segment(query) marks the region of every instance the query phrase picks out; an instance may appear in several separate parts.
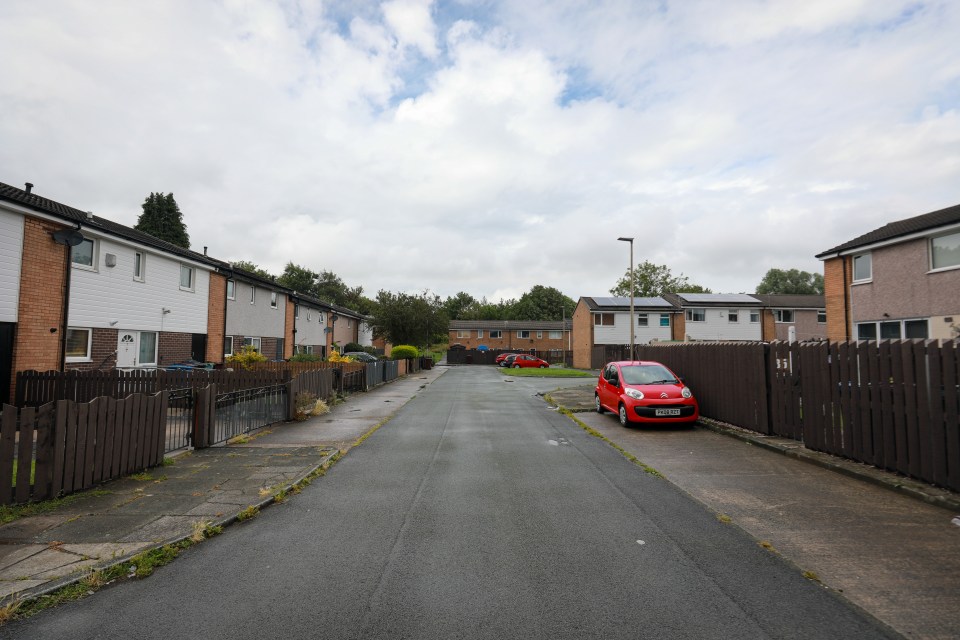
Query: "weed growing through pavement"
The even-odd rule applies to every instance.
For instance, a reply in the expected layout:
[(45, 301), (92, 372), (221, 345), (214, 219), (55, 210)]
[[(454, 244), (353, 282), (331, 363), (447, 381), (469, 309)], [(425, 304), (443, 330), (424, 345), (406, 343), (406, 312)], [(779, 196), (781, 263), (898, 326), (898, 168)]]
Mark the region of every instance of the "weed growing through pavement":
[(132, 479), (139, 482), (143, 482), (150, 481), (154, 479), (150, 473), (146, 472), (140, 472), (142, 473), (133, 474), (129, 477)]
[(721, 522), (721, 523), (728, 524), (732, 522), (732, 521), (731, 517), (727, 515), (722, 513), (718, 513), (716, 516), (717, 520)]
[(173, 466), (176, 462), (174, 458), (170, 457), (164, 457), (162, 463), (163, 466)]
[(5, 524), (21, 518), (43, 514), (70, 503), (82, 497), (91, 496), (97, 497), (112, 494), (112, 491), (104, 490), (95, 490), (91, 491), (72, 494), (64, 497), (21, 505), (0, 505), (0, 524)]
[(660, 472), (639, 460), (638, 458), (596, 430), (590, 427), (580, 420), (568, 409), (559, 406), (558, 411), (569, 418), (577, 424), (590, 435), (604, 441), (623, 455), (627, 459), (641, 468), (647, 473), (659, 478), (665, 478)]
[(816, 573), (812, 571), (807, 570), (802, 572), (803, 577), (814, 582), (821, 583), (821, 579), (819, 577)]
[(3, 606), (0, 606), (0, 626), (13, 619), (17, 616), (17, 613), (23, 602), (19, 600), (10, 602)]
[(258, 507), (251, 505), (237, 514), (237, 520), (241, 522), (254, 518), (259, 515), (260, 512)]
[(758, 544), (765, 549), (773, 553), (777, 553), (777, 551), (773, 545), (769, 541), (761, 540)]
[(234, 437), (228, 440), (227, 444), (246, 444), (251, 442), (251, 437), (245, 434), (243, 434)]

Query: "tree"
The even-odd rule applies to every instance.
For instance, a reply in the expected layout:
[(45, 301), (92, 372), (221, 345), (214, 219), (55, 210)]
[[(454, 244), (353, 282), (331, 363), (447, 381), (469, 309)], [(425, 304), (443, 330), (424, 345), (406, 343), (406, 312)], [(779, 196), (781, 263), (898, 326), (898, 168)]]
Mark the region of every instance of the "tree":
[(381, 290), (377, 296), (373, 313), (372, 329), (375, 336), (385, 338), (393, 344), (408, 344), (423, 348), (432, 343), (441, 341), (446, 337), (449, 321), (439, 297), (426, 291), (418, 295), (399, 293), (393, 293)]
[[(666, 265), (658, 265), (646, 261), (634, 267), (634, 297), (652, 297), (659, 296), (665, 293), (713, 293), (710, 289), (691, 283), (685, 275), (674, 276)], [(616, 286), (609, 291), (613, 296), (630, 296), (630, 273), (628, 269), (623, 278), (617, 281)]]
[(793, 269), (785, 270), (770, 268), (756, 289), (757, 294), (802, 294), (822, 295), (824, 291), (824, 282), (822, 274)]
[(450, 296), (443, 302), (443, 308), (449, 319), (454, 320), (458, 320), (467, 319), (463, 316), (478, 304), (476, 300), (469, 294), (461, 291), (454, 296)]
[(139, 217), (135, 229), (185, 249), (190, 249), (190, 243), (182, 213), (172, 194), (155, 193), (151, 192), (142, 205), (143, 212)]
[(317, 294), (317, 283), (319, 276), (316, 272), (288, 261), (284, 271), (277, 279), (280, 284), (299, 293), (320, 298)]
[(571, 317), (577, 303), (556, 288), (535, 285), (516, 302), (509, 311), (506, 319), (519, 320), (559, 321), (566, 317)]
[(274, 280), (274, 276), (267, 271), (251, 261), (238, 260), (231, 263), (233, 268), (248, 272), (270, 280)]

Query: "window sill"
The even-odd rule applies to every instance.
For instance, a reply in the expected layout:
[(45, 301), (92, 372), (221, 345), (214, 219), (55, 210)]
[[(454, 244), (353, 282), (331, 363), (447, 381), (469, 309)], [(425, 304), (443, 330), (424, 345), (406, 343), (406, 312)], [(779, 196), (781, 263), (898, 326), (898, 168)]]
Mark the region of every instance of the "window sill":
[(853, 286), (861, 285), (865, 284), (869, 284), (873, 282), (872, 277), (871, 279), (855, 281), (852, 281), (851, 284)]
[(181, 286), (179, 289), (181, 291), (193, 293), (195, 292), (195, 289), (191, 288), (186, 288)]
[(86, 358), (77, 358), (65, 357), (65, 364), (69, 364), (91, 363), (92, 359), (88, 357)]
[(931, 269), (926, 272), (928, 274), (932, 274), (953, 271), (960, 270), (960, 265), (954, 265), (956, 266), (940, 267), (942, 268)]

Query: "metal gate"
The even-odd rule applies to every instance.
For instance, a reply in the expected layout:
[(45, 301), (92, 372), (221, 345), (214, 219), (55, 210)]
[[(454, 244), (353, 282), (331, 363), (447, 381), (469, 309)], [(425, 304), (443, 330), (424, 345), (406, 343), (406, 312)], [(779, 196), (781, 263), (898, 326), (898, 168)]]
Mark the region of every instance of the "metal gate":
[(240, 390), (217, 395), (212, 444), (224, 442), (234, 437), (274, 423), (285, 421), (287, 417), (288, 387), (284, 384), (252, 389)]
[(190, 447), (192, 443), (192, 431), (194, 420), (195, 392), (192, 388), (170, 390), (167, 416), (165, 442), (165, 452), (171, 452)]

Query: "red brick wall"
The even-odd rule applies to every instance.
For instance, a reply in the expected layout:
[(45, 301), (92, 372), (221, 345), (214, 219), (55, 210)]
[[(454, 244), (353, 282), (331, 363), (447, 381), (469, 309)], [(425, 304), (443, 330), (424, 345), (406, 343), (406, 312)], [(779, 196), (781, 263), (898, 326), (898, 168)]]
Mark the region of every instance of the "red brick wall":
[(108, 370), (115, 368), (118, 333), (117, 329), (102, 329), (96, 328), (92, 330), (91, 351), (91, 363), (65, 363), (64, 370), (91, 370), (95, 369)]
[(188, 333), (161, 332), (158, 337), (159, 342), (158, 349), (158, 366), (163, 367), (190, 359), (192, 354), (192, 334)]
[(534, 348), (538, 351), (559, 350), (566, 350), (568, 345), (567, 332), (562, 333), (562, 338), (550, 339), (548, 330), (542, 330), (542, 338), (537, 338), (538, 330), (529, 330), (530, 338), (518, 338), (516, 329), (501, 330), (502, 338), (490, 338), (488, 330), (483, 330), (484, 338), (478, 338), (476, 329), (470, 330), (461, 330), (470, 337), (458, 337), (459, 330), (452, 330), (448, 331), (449, 339), (449, 344), (461, 344), (468, 349), (474, 349), (480, 345), (485, 345), (492, 349), (514, 349), (527, 351)]
[(223, 363), (224, 359), (223, 351), (226, 307), (226, 275), (211, 272), (210, 277), (208, 308), (208, 316), (206, 358), (207, 362)]
[(769, 309), (761, 309), (762, 326), (761, 328), (762, 332), (761, 339), (768, 342), (778, 340), (776, 325), (773, 310)]
[(574, 312), (572, 320), (572, 364), (574, 368), (590, 369), (592, 361), (592, 348), (594, 344), (594, 329), (592, 315), (586, 304), (580, 302)]
[(293, 356), (293, 351), (295, 344), (295, 336), (293, 332), (294, 328), (294, 318), (295, 306), (293, 301), (288, 297), (286, 297), (285, 314), (285, 324), (284, 335), (285, 337), (283, 359), (288, 359)]
[(685, 313), (681, 311), (681, 312), (672, 314), (672, 340), (683, 341), (686, 339), (685, 326)]
[(50, 233), (67, 227), (29, 217), (24, 218), (23, 255), (20, 279), (18, 310), (18, 322), (15, 339), (12, 372), (35, 369), (40, 371), (59, 370), (62, 340), (65, 332), (63, 325), (64, 312), (63, 303), (66, 281), (66, 273), (69, 247), (54, 242)]
[[(847, 311), (849, 303), (849, 288), (852, 281), (852, 268), (849, 257), (842, 256), (824, 261), (824, 285), (825, 303), (827, 318), (827, 338), (831, 341), (844, 341), (850, 338), (850, 329), (847, 322)], [(846, 261), (846, 274), (843, 272)]]

